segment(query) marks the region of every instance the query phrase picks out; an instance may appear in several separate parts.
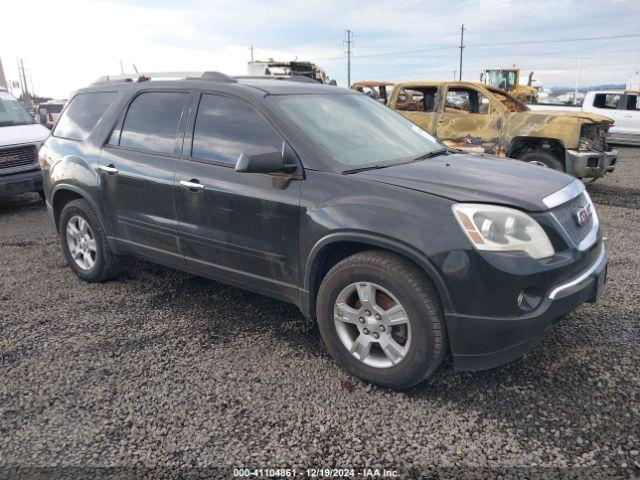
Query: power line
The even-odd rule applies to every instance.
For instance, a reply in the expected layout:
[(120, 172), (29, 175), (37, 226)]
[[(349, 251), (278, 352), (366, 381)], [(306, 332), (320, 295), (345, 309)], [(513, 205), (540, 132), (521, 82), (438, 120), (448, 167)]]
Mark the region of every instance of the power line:
[(640, 19), (640, 15), (635, 17), (628, 17), (616, 21), (604, 22), (589, 24), (558, 24), (534, 25), (511, 27), (498, 27), (478, 30), (470, 29), (471, 33), (493, 33), (501, 31), (517, 31), (533, 29), (544, 29), (589, 28), (633, 23), (635, 24)]

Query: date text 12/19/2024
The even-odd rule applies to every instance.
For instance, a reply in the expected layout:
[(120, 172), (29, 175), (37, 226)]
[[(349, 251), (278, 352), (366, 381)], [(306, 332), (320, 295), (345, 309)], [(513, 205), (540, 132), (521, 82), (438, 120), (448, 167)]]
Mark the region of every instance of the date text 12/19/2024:
[(397, 477), (399, 474), (396, 470), (383, 468), (364, 468), (360, 469), (344, 468), (309, 468), (305, 469), (285, 468), (233, 468), (233, 477), (242, 477), (249, 478), (253, 477), (276, 478), (345, 478), (390, 478)]

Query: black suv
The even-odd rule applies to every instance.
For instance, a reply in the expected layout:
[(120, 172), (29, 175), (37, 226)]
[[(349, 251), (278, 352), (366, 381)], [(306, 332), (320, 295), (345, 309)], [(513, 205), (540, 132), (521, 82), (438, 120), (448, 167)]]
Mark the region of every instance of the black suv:
[(582, 183), (565, 174), (518, 161), (452, 152), (401, 115), (352, 90), (287, 79), (232, 78), (211, 71), (196, 79), (99, 83), (75, 93), (40, 153), (47, 203), (70, 268), (84, 281), (100, 282), (117, 276), (120, 255), (134, 255), (296, 304), (306, 316), (316, 319), (328, 350), (348, 372), (383, 386), (406, 389), (432, 374), (450, 350), (457, 370), (487, 369), (515, 359), (536, 345), (555, 321), (582, 304), (599, 298), (606, 278), (606, 258), (596, 211)]

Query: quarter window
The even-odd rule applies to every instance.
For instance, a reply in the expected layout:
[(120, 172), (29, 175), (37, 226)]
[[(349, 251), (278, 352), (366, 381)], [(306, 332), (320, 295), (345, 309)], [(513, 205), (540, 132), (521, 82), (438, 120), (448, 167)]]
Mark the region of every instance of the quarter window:
[(59, 120), (53, 134), (53, 136), (82, 141), (87, 138), (99, 120), (116, 98), (116, 92), (97, 92), (95, 93), (82, 93), (75, 96), (70, 102), (68, 106)]
[(119, 145), (123, 147), (145, 150), (156, 153), (169, 154), (174, 153), (175, 141), (181, 117), (187, 97), (187, 93), (181, 92), (147, 92), (137, 96), (130, 105), (124, 120), (120, 137)]
[(272, 146), (279, 149), (282, 144), (282, 140), (278, 133), (269, 125), (265, 119), (249, 106), (239, 101), (226, 97), (216, 95), (204, 94), (201, 99), (196, 119), (193, 138), (192, 156), (196, 158), (234, 165), (242, 151), (262, 147)]

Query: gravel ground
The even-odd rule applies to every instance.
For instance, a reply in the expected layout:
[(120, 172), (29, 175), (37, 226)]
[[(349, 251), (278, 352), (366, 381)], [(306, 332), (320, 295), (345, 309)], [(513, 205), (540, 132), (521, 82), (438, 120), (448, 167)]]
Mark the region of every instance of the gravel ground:
[(589, 186), (606, 233), (611, 270), (608, 288), (600, 303), (583, 306), (557, 325), (541, 344), (523, 359), (486, 372), (457, 373), (446, 363), (429, 382), (403, 393), (389, 392), (349, 377), (333, 363), (324, 349), (317, 328), (302, 317), (294, 306), (138, 260), (128, 260), (123, 278), (100, 286), (80, 282), (67, 267), (43, 205), (35, 194), (0, 200), (0, 462), (1, 466), (156, 468), (151, 472), (207, 472), (213, 476), (231, 476), (232, 471), (162, 470), (169, 467), (330, 467), (373, 466), (392, 468), (464, 468), (465, 475), (500, 468), (524, 478), (532, 472), (512, 467), (537, 466), (546, 474), (592, 474), (595, 465), (603, 475), (640, 476), (640, 228), (640, 149), (622, 148), (617, 172)]

